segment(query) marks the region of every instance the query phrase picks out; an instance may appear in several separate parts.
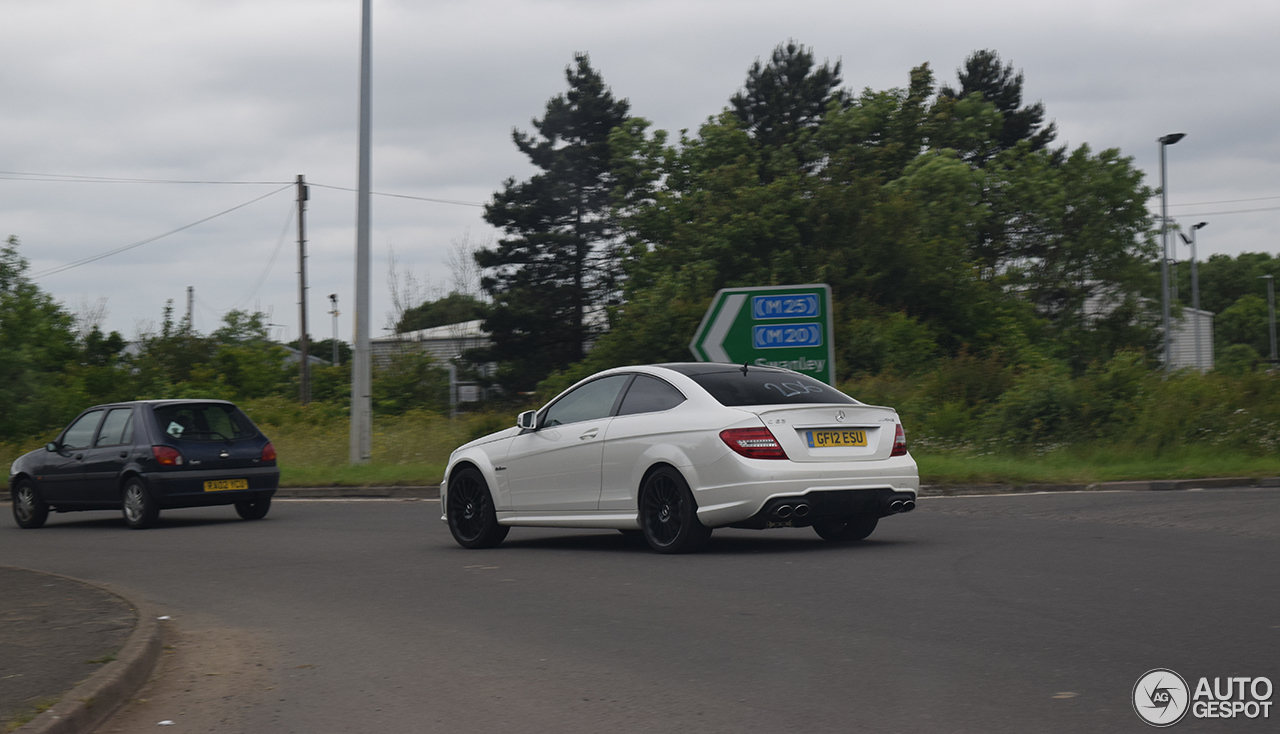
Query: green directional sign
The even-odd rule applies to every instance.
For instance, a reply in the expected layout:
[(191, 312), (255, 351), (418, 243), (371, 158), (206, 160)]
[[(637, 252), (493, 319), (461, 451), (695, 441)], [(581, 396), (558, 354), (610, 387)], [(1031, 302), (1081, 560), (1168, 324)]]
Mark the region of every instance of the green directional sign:
[(698, 361), (785, 367), (834, 385), (834, 352), (830, 287), (825, 284), (722, 289), (716, 295), (690, 345), (691, 350)]

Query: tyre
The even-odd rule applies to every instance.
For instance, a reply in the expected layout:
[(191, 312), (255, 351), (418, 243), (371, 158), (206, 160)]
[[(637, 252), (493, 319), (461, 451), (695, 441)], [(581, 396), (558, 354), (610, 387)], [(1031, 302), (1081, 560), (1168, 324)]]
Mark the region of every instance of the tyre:
[(863, 540), (873, 532), (878, 522), (878, 517), (874, 515), (852, 515), (839, 518), (832, 518), (815, 521), (813, 527), (817, 534), (825, 540), (835, 542), (853, 542)]
[(498, 524), (492, 497), (482, 474), (476, 469), (468, 467), (455, 472), (448, 486), (446, 515), (451, 533), (456, 541), (463, 547), (472, 549), (496, 547), (508, 535), (509, 527)]
[(235, 509), (240, 518), (246, 520), (258, 520), (264, 518), (270, 509), (271, 501), (270, 496), (262, 499), (241, 501), (235, 503)]
[(27, 480), (21, 480), (11, 491), (13, 517), (20, 528), (33, 529), (42, 527), (47, 520), (49, 509), (33, 484)]
[(711, 529), (703, 525), (697, 518), (695, 502), (687, 483), (676, 469), (664, 466), (656, 469), (647, 476), (641, 488), (639, 501), (642, 532), (651, 549), (661, 553), (684, 553), (698, 550), (710, 537)]
[(122, 494), (122, 513), (127, 524), (131, 529), (145, 529), (154, 525), (159, 513), (159, 507), (141, 480), (135, 477), (128, 480), (125, 485)]

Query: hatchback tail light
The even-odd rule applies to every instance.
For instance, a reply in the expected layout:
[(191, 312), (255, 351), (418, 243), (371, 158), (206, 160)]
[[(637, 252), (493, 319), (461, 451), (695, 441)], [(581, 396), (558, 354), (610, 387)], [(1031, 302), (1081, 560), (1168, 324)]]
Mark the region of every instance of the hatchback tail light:
[(263, 448), (261, 456), (261, 460), (265, 462), (276, 461), (277, 455), (272, 443), (268, 441)]
[(181, 466), (184, 462), (181, 452), (174, 448), (169, 446), (159, 445), (153, 445), (152, 450), (153, 456), (160, 465), (165, 466)]
[(891, 456), (899, 456), (907, 454), (907, 449), (904, 429), (901, 424), (897, 424), (895, 434)]
[(784, 450), (770, 431), (766, 428), (755, 428), (731, 429), (722, 431), (719, 435), (726, 445), (737, 453), (747, 458), (760, 459), (787, 460), (788, 458)]

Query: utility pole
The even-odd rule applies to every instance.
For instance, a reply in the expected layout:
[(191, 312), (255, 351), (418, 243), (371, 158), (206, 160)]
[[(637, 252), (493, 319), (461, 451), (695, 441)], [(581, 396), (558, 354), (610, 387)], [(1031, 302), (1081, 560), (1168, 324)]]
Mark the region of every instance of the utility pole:
[(336, 293), (328, 295), (331, 302), (331, 309), (329, 312), (333, 319), (332, 338), (332, 364), (336, 367), (339, 363), (338, 330), (339, 326), (338, 318), (340, 314), (338, 307), (338, 295)]
[(300, 363), (300, 401), (304, 406), (311, 401), (311, 391), (309, 361), (309, 336), (307, 318), (307, 302), (305, 218), (306, 202), (310, 195), (302, 174), (298, 174), (297, 179), (298, 238), (300, 335), (299, 341)]
[(193, 286), (187, 286), (187, 304), (186, 315), (187, 331), (189, 334), (194, 332), (193, 325), (194, 288)]
[(353, 345), (352, 382), (349, 461), (354, 464), (368, 463), (371, 458), (372, 433), (371, 416), (371, 349), (369, 328), (371, 279), (370, 214), (371, 70), (371, 0), (363, 0), (359, 100), (359, 136), (355, 304)]

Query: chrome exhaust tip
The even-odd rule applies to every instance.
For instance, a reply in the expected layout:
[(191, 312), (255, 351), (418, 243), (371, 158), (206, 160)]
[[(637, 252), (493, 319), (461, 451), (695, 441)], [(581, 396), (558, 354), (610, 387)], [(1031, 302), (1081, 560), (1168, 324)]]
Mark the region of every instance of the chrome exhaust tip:
[(902, 512), (909, 512), (915, 509), (916, 505), (915, 500), (907, 500), (902, 503)]
[(899, 513), (904, 511), (904, 502), (900, 500), (895, 500), (890, 503), (888, 508), (889, 512), (894, 513)]
[(792, 506), (787, 504), (777, 506), (774, 511), (774, 516), (780, 519), (785, 519), (790, 517), (793, 512)]
[(810, 506), (806, 503), (798, 503), (794, 509), (794, 517), (801, 518), (807, 516), (810, 511)]

